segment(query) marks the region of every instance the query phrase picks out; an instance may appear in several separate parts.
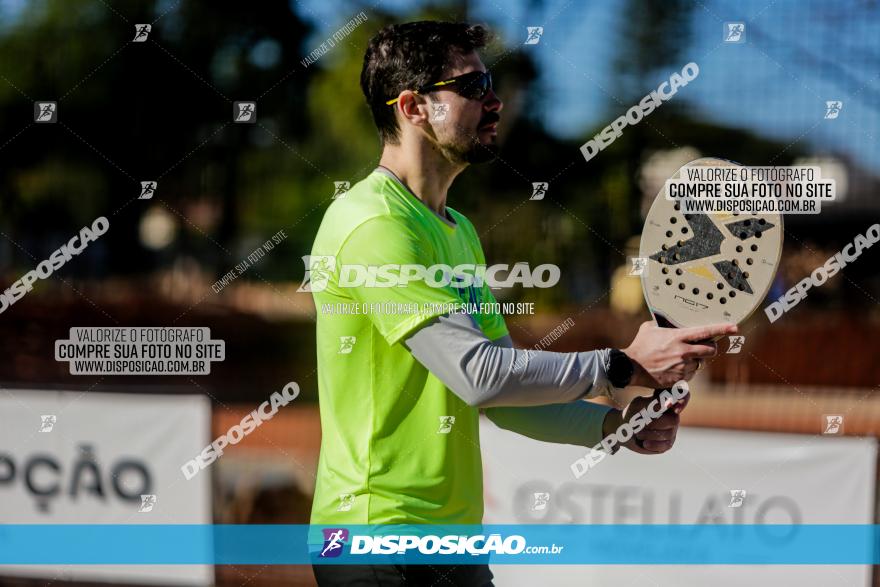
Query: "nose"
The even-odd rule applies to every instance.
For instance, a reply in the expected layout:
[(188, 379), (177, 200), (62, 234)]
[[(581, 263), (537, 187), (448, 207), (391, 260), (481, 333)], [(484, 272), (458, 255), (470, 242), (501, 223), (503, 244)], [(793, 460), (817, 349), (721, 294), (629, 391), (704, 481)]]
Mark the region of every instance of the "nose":
[(483, 106), (486, 111), (491, 111), (500, 112), (503, 108), (503, 103), (499, 97), (495, 94), (494, 90), (490, 90), (484, 99)]

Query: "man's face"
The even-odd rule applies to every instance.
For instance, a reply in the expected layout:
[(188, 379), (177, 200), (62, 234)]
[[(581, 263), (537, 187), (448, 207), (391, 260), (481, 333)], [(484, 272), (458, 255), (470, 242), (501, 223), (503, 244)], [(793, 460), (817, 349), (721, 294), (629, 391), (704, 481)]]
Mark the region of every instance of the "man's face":
[[(455, 163), (481, 163), (493, 160), (498, 155), (497, 135), (496, 128), (503, 104), (493, 91), (489, 91), (482, 100), (468, 99), (450, 89), (434, 91), (426, 98), (431, 112), (430, 125), (434, 132), (434, 138), (438, 147), (447, 159)], [(474, 71), (487, 71), (476, 52), (460, 56), (452, 68), (446, 72), (443, 79), (448, 79)]]

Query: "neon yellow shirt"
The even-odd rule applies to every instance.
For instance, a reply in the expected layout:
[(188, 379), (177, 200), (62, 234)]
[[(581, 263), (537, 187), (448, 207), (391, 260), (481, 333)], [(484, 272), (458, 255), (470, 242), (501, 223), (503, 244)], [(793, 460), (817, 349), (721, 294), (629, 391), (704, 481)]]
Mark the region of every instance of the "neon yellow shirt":
[[(421, 279), (396, 287), (368, 287), (351, 282), (352, 271), (339, 283), (343, 267), (415, 264), (420, 266), (472, 264), (486, 265), (477, 233), (467, 218), (447, 206), (452, 222), (444, 221), (396, 180), (376, 170), (331, 204), (325, 215), (313, 245), (311, 261), (311, 285), (317, 309), (317, 356), (322, 439), (311, 524), (480, 524), (483, 518), (482, 475), (477, 408), (467, 405), (416, 360), (402, 343), (407, 335), (431, 319), (448, 311), (448, 306), (462, 301), (476, 304), (496, 302), (488, 285), (455, 288), (450, 285), (434, 286)], [(471, 314), (487, 338), (494, 340), (508, 333), (502, 316), (497, 311)], [(401, 304), (396, 309), (378, 304)]]

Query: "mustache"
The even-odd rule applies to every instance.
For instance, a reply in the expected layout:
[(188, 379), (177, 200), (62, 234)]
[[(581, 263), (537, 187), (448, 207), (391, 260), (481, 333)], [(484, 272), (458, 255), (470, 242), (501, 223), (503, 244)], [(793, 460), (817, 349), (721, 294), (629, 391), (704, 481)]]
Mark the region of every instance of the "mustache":
[(501, 121), (500, 120), (500, 114), (493, 112), (489, 112), (480, 122), (477, 128), (481, 128), (487, 125)]

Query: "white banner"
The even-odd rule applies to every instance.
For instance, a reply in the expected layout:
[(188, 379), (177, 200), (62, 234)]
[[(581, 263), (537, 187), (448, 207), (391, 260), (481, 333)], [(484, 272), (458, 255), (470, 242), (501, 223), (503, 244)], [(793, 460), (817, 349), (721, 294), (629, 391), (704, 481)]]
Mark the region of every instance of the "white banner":
[[(480, 423), (485, 485), (485, 523), (606, 524), (874, 524), (876, 439), (684, 428), (679, 432), (675, 447), (664, 455), (639, 455), (625, 449), (605, 460), (576, 480), (569, 466), (588, 450), (580, 447), (539, 442), (498, 428), (483, 416)], [(824, 587), (830, 585), (869, 586), (871, 572), (869, 566), (750, 566), (746, 565), (580, 566), (547, 565), (537, 566), (491, 565), (498, 586), (552, 585), (556, 586), (623, 585), (662, 587), (755, 587), (789, 585)], [(608, 544), (609, 550), (626, 549), (627, 544)]]
[[(187, 482), (180, 468), (187, 458), (201, 450), (210, 439), (211, 412), (209, 400), (202, 396), (182, 396), (85, 392), (0, 390), (0, 524), (211, 524), (212, 520), (210, 475), (203, 474)], [(59, 580), (94, 580), (118, 582), (205, 585), (213, 584), (213, 569), (206, 565), (57, 565), (0, 566), (0, 575), (27, 575)]]

